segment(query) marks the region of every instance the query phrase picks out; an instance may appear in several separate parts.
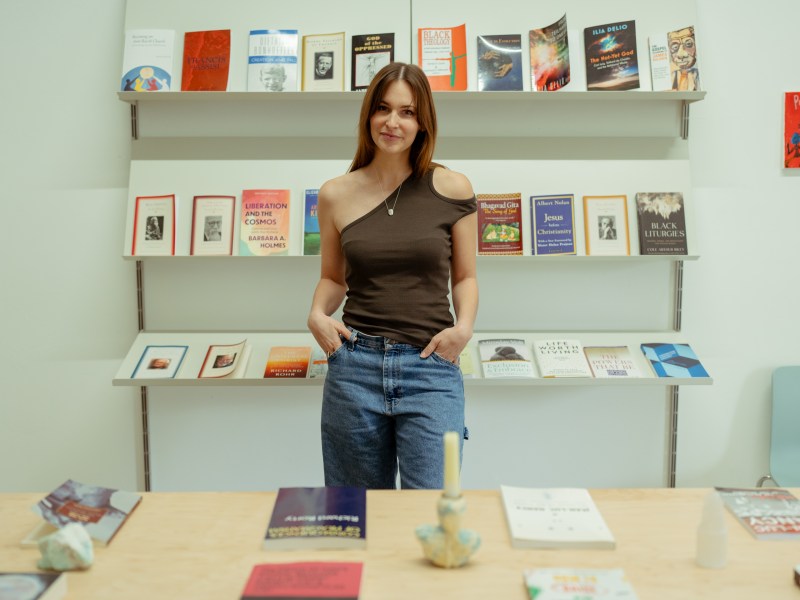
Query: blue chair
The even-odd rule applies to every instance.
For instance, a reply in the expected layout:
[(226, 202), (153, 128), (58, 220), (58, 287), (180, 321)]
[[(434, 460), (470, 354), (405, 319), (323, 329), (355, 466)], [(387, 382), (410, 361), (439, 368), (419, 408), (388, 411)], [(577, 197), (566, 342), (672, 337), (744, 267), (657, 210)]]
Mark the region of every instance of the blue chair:
[(772, 380), (772, 420), (770, 454), (770, 473), (760, 478), (757, 483), (760, 488), (766, 480), (771, 480), (779, 487), (800, 487), (800, 366), (785, 366), (774, 369)]

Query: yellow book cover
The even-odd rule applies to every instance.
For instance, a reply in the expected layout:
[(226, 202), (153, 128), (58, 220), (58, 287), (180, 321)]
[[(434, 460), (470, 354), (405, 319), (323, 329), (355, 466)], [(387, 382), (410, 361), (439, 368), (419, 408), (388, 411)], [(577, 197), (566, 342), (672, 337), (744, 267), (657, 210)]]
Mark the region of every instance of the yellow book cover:
[(309, 363), (311, 356), (311, 347), (305, 346), (274, 346), (270, 350), (264, 374), (264, 378), (306, 378), (308, 371)]

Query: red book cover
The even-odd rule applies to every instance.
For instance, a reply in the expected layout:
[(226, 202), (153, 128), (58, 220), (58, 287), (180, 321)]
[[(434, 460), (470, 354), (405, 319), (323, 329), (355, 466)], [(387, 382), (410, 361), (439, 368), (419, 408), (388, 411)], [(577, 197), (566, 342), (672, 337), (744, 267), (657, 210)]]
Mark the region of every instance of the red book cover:
[(418, 33), (418, 57), (419, 65), (427, 76), (432, 90), (455, 91), (465, 91), (467, 87), (467, 56), (465, 23), (457, 27), (434, 28), (419, 28)]
[(296, 562), (278, 564), (272, 563), (254, 565), (240, 600), (283, 599), (293, 598), (308, 600), (337, 599), (342, 600), (358, 600), (363, 564), (359, 562)]
[(784, 168), (800, 168), (800, 92), (787, 92), (785, 95), (785, 119), (784, 164)]
[(227, 87), (230, 59), (230, 30), (214, 30), (210, 31), (185, 32), (184, 40), (183, 65), (181, 91), (226, 91)]

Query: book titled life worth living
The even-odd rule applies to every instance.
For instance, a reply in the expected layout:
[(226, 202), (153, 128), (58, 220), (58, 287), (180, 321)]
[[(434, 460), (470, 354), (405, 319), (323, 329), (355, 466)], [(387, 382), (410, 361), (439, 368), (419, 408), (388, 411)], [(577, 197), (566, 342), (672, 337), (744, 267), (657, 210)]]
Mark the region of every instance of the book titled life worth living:
[(366, 489), (358, 487), (290, 487), (279, 489), (262, 547), (269, 550), (314, 549), (342, 549), (365, 548), (367, 531), (366, 525)]

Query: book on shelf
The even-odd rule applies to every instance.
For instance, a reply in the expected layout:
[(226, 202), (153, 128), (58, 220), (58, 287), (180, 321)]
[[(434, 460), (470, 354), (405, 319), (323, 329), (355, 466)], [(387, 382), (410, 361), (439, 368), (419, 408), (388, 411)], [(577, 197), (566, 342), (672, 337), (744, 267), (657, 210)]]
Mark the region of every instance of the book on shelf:
[(327, 354), (319, 347), (315, 347), (312, 349), (307, 376), (310, 379), (323, 378), (327, 375), (328, 367)]
[(394, 33), (376, 33), (370, 34), (353, 35), (351, 42), (351, 91), (366, 90), (376, 73), (385, 66), (394, 61)]
[(640, 255), (687, 255), (687, 236), (684, 199), (682, 193), (678, 192), (649, 193), (641, 192), (635, 194), (635, 199), (637, 211)]
[(162, 379), (175, 378), (189, 347), (185, 345), (147, 345), (144, 349), (131, 376), (132, 379)]
[(321, 251), (320, 238), (320, 231), (318, 217), (318, 189), (306, 189), (304, 193), (303, 243), (303, 255), (320, 255)]
[(39, 538), (70, 523), (76, 523), (83, 526), (91, 538), (104, 545), (109, 543), (142, 500), (142, 496), (137, 493), (83, 483), (69, 479), (54, 490), (31, 508), (47, 522), (36, 529), (26, 539), (35, 544)]
[(125, 31), (125, 36), (122, 74), (120, 86), (120, 91), (155, 92), (171, 91), (172, 83), (175, 30), (153, 29), (137, 29)]
[(247, 90), (257, 92), (271, 92), (298, 91), (298, 29), (258, 29), (249, 31), (249, 40), (247, 78)]
[(784, 157), (784, 168), (800, 168), (800, 92), (786, 92), (784, 102), (785, 106), (784, 111), (784, 147), (782, 153)]
[(357, 549), (366, 547), (366, 489), (359, 487), (289, 487), (279, 489), (263, 543), (264, 549), (273, 550), (312, 549)]
[(626, 577), (623, 569), (577, 568), (560, 568), (546, 568), (526, 569), (523, 574), (526, 587), (530, 600), (637, 600), (637, 596), (632, 586)]
[(505, 193), (503, 194), (477, 194), (478, 242), (478, 255), (523, 255), (521, 193)]
[(695, 31), (693, 26), (687, 26), (671, 32), (654, 34), (649, 37), (648, 42), (652, 87), (653, 91), (700, 91), (700, 76), (697, 55)]
[(60, 600), (66, 597), (67, 591), (67, 575), (63, 572), (10, 572), (0, 571), (0, 599), (5, 600)]
[(574, 195), (570, 194), (550, 195), (530, 196), (533, 237), (532, 254), (539, 255), (576, 255), (576, 236), (574, 214)]
[(302, 39), (303, 52), (302, 75), (302, 91), (344, 91), (344, 66), (345, 36), (344, 32), (323, 34), (304, 35)]
[(185, 32), (184, 36), (183, 63), (181, 91), (227, 91), (229, 74), (231, 33), (230, 29)]
[(641, 350), (649, 362), (655, 374), (659, 377), (679, 377), (683, 378), (706, 377), (710, 376), (690, 346), (684, 343), (641, 343)]
[(629, 347), (624, 345), (622, 346), (584, 346), (584, 353), (590, 368), (595, 378), (640, 378), (641, 374), (634, 360)]
[(358, 600), (360, 589), (363, 566), (362, 562), (319, 561), (315, 562), (297, 562), (257, 564), (253, 566), (249, 578), (241, 595), (241, 600), (287, 600), (291, 598), (298, 600)]
[(198, 374), (198, 378), (240, 378), (244, 372), (250, 352), (250, 345), (244, 340), (235, 344), (217, 344), (209, 346)]
[(547, 549), (560, 548), (583, 549), (612, 549), (616, 546), (614, 538), (588, 491), (582, 488), (526, 488), (501, 485), (501, 492), (504, 509), (510, 533), (512, 546), (516, 548), (532, 548)]
[(569, 45), (567, 27), (567, 17), (566, 12), (559, 20), (545, 27), (530, 30), (529, 35), (531, 75), (531, 89), (535, 91), (555, 91), (567, 85), (570, 81), (570, 70)]
[(624, 21), (593, 26), (584, 29), (584, 45), (587, 85), (588, 91), (620, 91), (640, 88), (640, 84), (636, 40), (635, 20)]
[(521, 36), (517, 34), (488, 34), (477, 36), (477, 72), (478, 80), (477, 87), (478, 91), (523, 91), (522, 68), (522, 49)]
[(583, 351), (582, 343), (576, 339), (546, 339), (533, 341), (533, 351), (539, 371), (540, 377), (546, 378), (593, 377), (592, 372)]
[(132, 255), (141, 256), (175, 255), (175, 194), (158, 196), (136, 196), (135, 201), (132, 240)]
[(583, 196), (584, 228), (586, 244), (586, 254), (594, 256), (619, 256), (630, 255), (630, 245), (627, 206), (627, 195), (611, 195), (607, 196)]
[(523, 339), (506, 338), (504, 339), (489, 339), (479, 340), (478, 346), (483, 375), (486, 378), (532, 378), (536, 377), (533, 367), (531, 351)]
[(232, 196), (197, 195), (193, 199), (193, 207), (190, 255), (233, 255), (234, 218), (236, 197)]
[(418, 57), (419, 65), (426, 75), (432, 90), (437, 91), (465, 91), (467, 87), (467, 53), (465, 24), (452, 27), (426, 28), (418, 28)]
[(778, 488), (758, 488), (754, 489), (721, 487), (715, 487), (726, 507), (742, 525), (754, 538), (762, 540), (775, 539), (800, 539), (800, 500), (787, 490)]
[(308, 374), (312, 351), (311, 346), (274, 346), (270, 348), (264, 374), (264, 378), (306, 378)]
[(239, 256), (255, 256), (288, 255), (289, 249), (290, 221), (290, 189), (247, 189), (242, 192)]
[(461, 352), (459, 356), (459, 366), (463, 379), (470, 379), (476, 376), (474, 360), (473, 359), (473, 348), (468, 343)]

